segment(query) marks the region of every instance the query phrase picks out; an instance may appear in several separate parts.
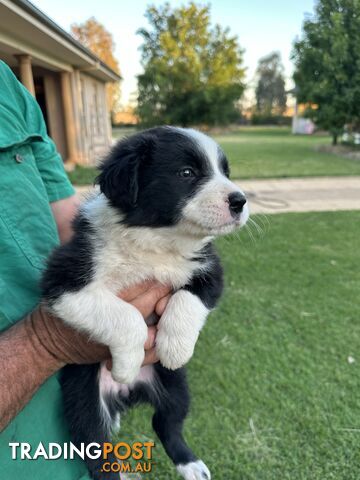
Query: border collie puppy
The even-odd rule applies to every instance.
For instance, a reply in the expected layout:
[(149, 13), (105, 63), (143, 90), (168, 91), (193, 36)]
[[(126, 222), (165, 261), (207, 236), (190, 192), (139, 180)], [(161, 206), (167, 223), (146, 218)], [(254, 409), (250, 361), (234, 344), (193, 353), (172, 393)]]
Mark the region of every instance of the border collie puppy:
[[(182, 427), (189, 408), (189, 395), (183, 366), (189, 361), (209, 311), (213, 309), (222, 292), (222, 268), (211, 243), (214, 237), (232, 232), (246, 223), (249, 213), (244, 193), (229, 179), (228, 162), (222, 150), (211, 138), (195, 130), (170, 127), (160, 127), (144, 131), (119, 142), (101, 165), (98, 180), (100, 190), (82, 205), (74, 223), (74, 236), (70, 242), (56, 249), (49, 261), (43, 280), (43, 298), (50, 311), (75, 328), (87, 333), (91, 338), (109, 346), (112, 358), (112, 373), (103, 365), (66, 366), (62, 380), (66, 413), (74, 444), (111, 441), (111, 431), (119, 426), (120, 411), (139, 402), (149, 402), (154, 406), (153, 427), (169, 456), (185, 480), (210, 480), (210, 472), (204, 463), (196, 457), (183, 438)], [(148, 279), (154, 279), (172, 286), (174, 292), (158, 324), (156, 348), (160, 363), (141, 367), (144, 357), (144, 344), (147, 337), (147, 325), (137, 309), (117, 297), (117, 292)], [(119, 479), (118, 474), (101, 473), (101, 460), (86, 459), (87, 465), (93, 479)]]

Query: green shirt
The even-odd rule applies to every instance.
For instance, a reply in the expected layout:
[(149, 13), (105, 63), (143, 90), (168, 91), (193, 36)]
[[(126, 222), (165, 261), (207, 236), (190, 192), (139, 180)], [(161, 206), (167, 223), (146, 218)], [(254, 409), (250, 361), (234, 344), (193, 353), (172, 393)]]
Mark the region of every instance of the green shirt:
[[(74, 192), (64, 170), (62, 161), (53, 142), (48, 136), (40, 108), (28, 91), (19, 83), (9, 68), (0, 60), (0, 330), (5, 330), (33, 309), (39, 302), (39, 281), (45, 261), (50, 252), (59, 242), (56, 226), (49, 203), (71, 196)], [(51, 442), (61, 443), (69, 442), (69, 435), (63, 413), (60, 386), (56, 374), (43, 385), (25, 408), (0, 435), (0, 478), (6, 480), (67, 480), (88, 479), (85, 466), (80, 460), (45, 460), (41, 458), (36, 460), (12, 460), (9, 442), (28, 442), (34, 450), (41, 441), (45, 447)], [(7, 388), (2, 384), (0, 388)]]

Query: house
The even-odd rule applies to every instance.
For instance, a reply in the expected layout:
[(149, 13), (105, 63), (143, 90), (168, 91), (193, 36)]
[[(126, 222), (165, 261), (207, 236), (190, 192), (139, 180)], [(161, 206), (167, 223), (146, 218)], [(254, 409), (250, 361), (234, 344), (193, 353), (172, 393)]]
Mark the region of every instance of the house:
[(310, 135), (314, 133), (316, 127), (314, 123), (311, 119), (304, 116), (307, 109), (309, 105), (302, 104), (298, 102), (296, 94), (298, 89), (296, 87), (286, 92), (293, 100), (293, 106), (287, 109), (286, 116), (292, 116), (292, 133), (295, 134)]
[(64, 160), (68, 166), (76, 164), (91, 165), (106, 151), (111, 142), (111, 131), (110, 116), (106, 100), (106, 83), (120, 81), (121, 77), (27, 0), (0, 0), (0, 58), (7, 63), (19, 79), (36, 98), (43, 112), (49, 134), (55, 142)]

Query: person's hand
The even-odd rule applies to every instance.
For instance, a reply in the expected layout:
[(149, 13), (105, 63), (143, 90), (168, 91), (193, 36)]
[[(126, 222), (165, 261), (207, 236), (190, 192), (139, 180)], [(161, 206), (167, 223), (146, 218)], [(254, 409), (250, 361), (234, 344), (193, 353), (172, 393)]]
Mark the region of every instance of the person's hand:
[[(111, 359), (108, 347), (92, 341), (88, 336), (66, 325), (59, 319), (49, 314), (42, 306), (24, 319), (27, 334), (41, 355), (48, 354), (49, 359), (45, 360), (55, 364), (57, 369), (67, 364), (89, 364)], [(160, 317), (165, 308), (170, 295), (170, 288), (155, 282), (145, 282), (118, 293), (119, 297), (131, 304), (146, 318), (155, 312)], [(145, 352), (144, 364), (153, 363), (157, 361), (154, 348), (156, 333), (156, 327), (149, 327), (147, 340), (144, 346)]]
[(131, 304), (140, 311), (145, 320), (147, 318), (154, 312), (159, 316), (162, 314), (170, 297), (171, 292), (171, 288), (156, 281), (145, 281), (122, 291), (118, 294), (119, 298)]
[[(159, 317), (161, 316), (165, 309), (170, 296), (170, 288), (153, 281), (147, 281), (120, 292), (119, 297), (123, 300), (131, 304), (140, 311), (144, 319), (155, 313)], [(148, 327), (148, 337), (144, 347), (145, 349), (145, 356), (143, 365), (154, 363), (159, 360), (155, 352), (155, 345), (157, 329), (155, 325)], [(111, 370), (111, 361), (107, 362), (107, 367)]]
[[(66, 364), (79, 364), (96, 363), (110, 358), (110, 353), (107, 347), (93, 342), (86, 335), (74, 330), (66, 325), (60, 320), (51, 315), (41, 306), (21, 320), (0, 334), (0, 384), (5, 387), (0, 389), (0, 432), (16, 416), (31, 398), (38, 388), (52, 375)], [(122, 292), (119, 296), (136, 307), (145, 318), (155, 311), (158, 316), (162, 314), (170, 294), (170, 289), (153, 282), (148, 282)], [(144, 363), (151, 363), (157, 361), (154, 349), (156, 327), (150, 327), (147, 341), (144, 347), (146, 351)]]

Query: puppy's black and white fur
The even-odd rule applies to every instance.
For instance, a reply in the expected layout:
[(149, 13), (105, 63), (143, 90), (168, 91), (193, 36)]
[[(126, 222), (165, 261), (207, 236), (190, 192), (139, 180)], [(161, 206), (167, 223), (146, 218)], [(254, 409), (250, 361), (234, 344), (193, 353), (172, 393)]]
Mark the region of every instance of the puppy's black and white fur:
[[(209, 312), (215, 305), (222, 292), (222, 268), (210, 242), (215, 236), (229, 233), (246, 223), (248, 216), (248, 207), (243, 193), (229, 178), (228, 162), (220, 147), (210, 138), (195, 130), (170, 127), (159, 127), (142, 132), (119, 142), (102, 164), (98, 182), (100, 190), (83, 204), (75, 221), (73, 239), (53, 253), (43, 279), (43, 297), (50, 310), (70, 325), (89, 334), (92, 338), (110, 347), (113, 363), (111, 374), (104, 365), (66, 366), (62, 380), (66, 412), (74, 444), (110, 441), (112, 431), (119, 426), (120, 412), (138, 402), (150, 402), (154, 407), (153, 427), (180, 474), (187, 480), (210, 479), (210, 472), (204, 463), (196, 457), (183, 439), (182, 428), (190, 404), (184, 366), (192, 356), (195, 344)], [(147, 279), (155, 279), (174, 288), (174, 293), (159, 321), (156, 348), (160, 363), (142, 367), (147, 327), (140, 313), (133, 306), (116, 297), (117, 292)], [(118, 474), (102, 474), (100, 461), (87, 459), (87, 465), (94, 480), (118, 478)]]

